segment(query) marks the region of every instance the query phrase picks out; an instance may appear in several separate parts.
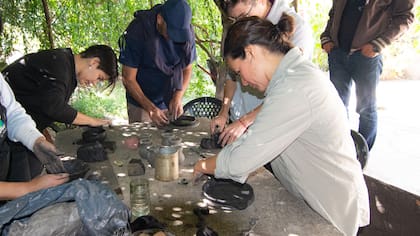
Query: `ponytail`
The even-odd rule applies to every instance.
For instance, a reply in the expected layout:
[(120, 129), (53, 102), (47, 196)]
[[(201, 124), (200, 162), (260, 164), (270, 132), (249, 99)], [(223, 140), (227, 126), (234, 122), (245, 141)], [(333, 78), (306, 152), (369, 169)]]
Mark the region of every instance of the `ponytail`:
[(239, 58), (245, 58), (245, 53), (244, 49), (249, 45), (260, 45), (270, 50), (268, 51), (286, 54), (294, 45), (288, 40), (293, 34), (295, 29), (294, 18), (286, 14), (283, 14), (278, 23), (275, 25), (268, 21), (255, 16), (242, 18), (230, 27), (227, 34), (224, 45), (224, 51), (223, 53), (224, 57), (230, 56), (234, 59)]
[(285, 13), (283, 13), (279, 21), (276, 25), (276, 29), (277, 27), (280, 35), (281, 33), (283, 40), (290, 40), (291, 36), (294, 34), (295, 30), (295, 21), (293, 17), (292, 16)]

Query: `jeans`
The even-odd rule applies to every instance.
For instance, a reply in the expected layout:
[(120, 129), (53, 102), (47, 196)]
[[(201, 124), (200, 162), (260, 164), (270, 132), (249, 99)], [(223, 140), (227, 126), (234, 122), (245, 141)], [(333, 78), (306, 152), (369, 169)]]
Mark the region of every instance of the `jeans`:
[(377, 115), (376, 90), (382, 70), (383, 64), (381, 55), (371, 58), (366, 57), (359, 51), (350, 54), (338, 48), (335, 48), (329, 53), (328, 58), (330, 74), (330, 78), (337, 90), (345, 106), (348, 109), (352, 83), (354, 80), (357, 102), (356, 111), (359, 115), (359, 133), (361, 133), (366, 140), (370, 150), (374, 144), (377, 132)]

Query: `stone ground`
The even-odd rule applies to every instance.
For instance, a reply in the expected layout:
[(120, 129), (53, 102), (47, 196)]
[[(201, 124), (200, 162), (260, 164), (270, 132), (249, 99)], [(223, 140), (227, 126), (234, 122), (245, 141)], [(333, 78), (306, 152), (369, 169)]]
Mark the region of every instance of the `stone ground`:
[[(370, 154), (370, 158), (364, 172), (368, 175), (379, 180), (420, 196), (420, 108), (419, 104), (420, 100), (420, 80), (393, 80), (389, 81), (380, 81), (377, 92), (378, 106), (378, 135), (374, 146)], [(357, 113), (350, 113), (350, 118), (353, 128), (357, 130)], [(354, 111), (355, 103), (355, 99), (352, 99), (350, 111)], [(352, 98), (356, 97), (353, 94)]]

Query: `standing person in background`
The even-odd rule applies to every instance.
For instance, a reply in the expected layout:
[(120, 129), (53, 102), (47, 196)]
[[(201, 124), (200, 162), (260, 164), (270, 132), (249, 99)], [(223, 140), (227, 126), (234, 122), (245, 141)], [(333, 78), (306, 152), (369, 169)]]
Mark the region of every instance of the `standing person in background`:
[(213, 175), (217, 178), (230, 179), (242, 183), (246, 181), (251, 173), (265, 165), (269, 165), (274, 175), (290, 193), (306, 202), (312, 208), (346, 235), (356, 235), (359, 227), (369, 224), (369, 200), (367, 188), (360, 165), (356, 157), (355, 147), (351, 137), (349, 124), (347, 120), (345, 108), (331, 82), (325, 78), (324, 73), (302, 55), (302, 51), (286, 40), (292, 26), (290, 18), (285, 18), (275, 25), (268, 21), (257, 17), (248, 17), (239, 20), (229, 28), (225, 41), (223, 54), (228, 66), (236, 73), (240, 75), (242, 83), (246, 86), (251, 86), (266, 94), (264, 102), (252, 126), (234, 142), (225, 146), (217, 155), (199, 160), (194, 167), (194, 177), (201, 173)]
[[(224, 88), (224, 96), (221, 109), (218, 116), (213, 119), (211, 123), (211, 130), (213, 133), (217, 131), (220, 132), (219, 140), (222, 146), (232, 142), (245, 132), (245, 131), (253, 122), (261, 107), (264, 95), (255, 89), (247, 87), (241, 85), (240, 78), (228, 78), (225, 83)], [(252, 16), (256, 16), (270, 21), (276, 25), (282, 18), (284, 14), (292, 16), (296, 26), (294, 31), (287, 33), (292, 43), (300, 48), (304, 53), (305, 57), (311, 59), (314, 46), (314, 41), (310, 25), (304, 21), (302, 17), (297, 14), (294, 9), (289, 6), (289, 1), (283, 0), (231, 0), (226, 6), (227, 15), (234, 21), (243, 17)], [(229, 119), (234, 122), (226, 126)], [(219, 126), (219, 130), (215, 129)]]
[(119, 40), (120, 50), (119, 60), (122, 65), (123, 82), (127, 90), (127, 106), (129, 122), (151, 121), (161, 126), (178, 117), (183, 113), (182, 99), (191, 79), (192, 69), (192, 63), (196, 58), (195, 37), (191, 22), (192, 14), (189, 4), (184, 0), (168, 0), (163, 5), (159, 4), (148, 10), (140, 10), (134, 13), (135, 17)]
[(377, 132), (377, 117), (376, 90), (382, 70), (383, 65), (381, 52), (385, 47), (389, 45), (405, 32), (413, 21), (414, 15), (412, 12), (415, 0), (391, 0), (387, 1), (375, 0), (356, 0), (340, 1), (334, 0), (333, 5), (329, 13), (329, 18), (325, 30), (321, 35), (321, 43), (322, 47), (328, 54), (330, 77), (338, 92), (345, 106), (348, 108), (351, 92), (352, 81), (355, 83), (357, 103), (356, 110), (359, 115), (359, 127), (358, 131), (363, 135), (366, 140), (370, 150), (374, 144)]

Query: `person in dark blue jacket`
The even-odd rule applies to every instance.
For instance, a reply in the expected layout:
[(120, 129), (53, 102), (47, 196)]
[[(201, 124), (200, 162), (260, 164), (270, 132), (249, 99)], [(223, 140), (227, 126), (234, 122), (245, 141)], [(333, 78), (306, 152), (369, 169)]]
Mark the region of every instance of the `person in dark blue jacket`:
[(191, 24), (192, 13), (189, 4), (184, 0), (169, 0), (162, 4), (158, 4), (147, 10), (140, 10), (134, 13), (135, 18), (129, 25), (119, 40), (120, 52), (119, 61), (122, 65), (123, 82), (127, 90), (127, 105), (129, 122), (150, 121), (160, 126), (168, 123), (170, 119), (175, 119), (183, 113), (182, 98), (190, 82), (193, 62), (196, 58), (196, 51), (194, 37), (194, 31)]

